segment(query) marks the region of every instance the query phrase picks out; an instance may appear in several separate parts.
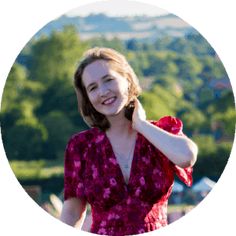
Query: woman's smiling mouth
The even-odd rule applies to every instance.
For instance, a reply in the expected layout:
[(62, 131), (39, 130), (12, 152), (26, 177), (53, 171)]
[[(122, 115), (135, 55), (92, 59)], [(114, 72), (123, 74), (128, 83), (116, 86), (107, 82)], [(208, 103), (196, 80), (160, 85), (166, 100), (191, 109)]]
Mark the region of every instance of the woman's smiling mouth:
[(116, 99), (116, 97), (111, 97), (113, 98), (109, 98), (102, 102), (103, 105), (109, 105), (113, 103)]

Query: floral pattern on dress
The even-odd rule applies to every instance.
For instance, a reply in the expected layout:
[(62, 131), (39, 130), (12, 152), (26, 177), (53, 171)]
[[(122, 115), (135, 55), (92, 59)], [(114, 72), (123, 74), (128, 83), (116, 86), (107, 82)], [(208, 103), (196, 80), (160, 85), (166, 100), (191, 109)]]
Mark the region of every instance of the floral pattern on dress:
[[(152, 231), (167, 225), (167, 202), (172, 190), (175, 173), (186, 185), (191, 186), (192, 182), (192, 168), (181, 168), (175, 165), (159, 150), (152, 145), (145, 137), (138, 133), (132, 162), (130, 177), (127, 185), (125, 181), (120, 167), (117, 161), (110, 142), (105, 133), (97, 128), (92, 129), (78, 133), (71, 137), (67, 145), (65, 153), (65, 162), (64, 195), (65, 200), (72, 197), (83, 198), (91, 205), (93, 223), (92, 221), (91, 232), (96, 234), (121, 236), (137, 234)], [(183, 135), (182, 131), (183, 125), (179, 119), (170, 116), (166, 116), (157, 121), (149, 121), (153, 124), (175, 135)]]

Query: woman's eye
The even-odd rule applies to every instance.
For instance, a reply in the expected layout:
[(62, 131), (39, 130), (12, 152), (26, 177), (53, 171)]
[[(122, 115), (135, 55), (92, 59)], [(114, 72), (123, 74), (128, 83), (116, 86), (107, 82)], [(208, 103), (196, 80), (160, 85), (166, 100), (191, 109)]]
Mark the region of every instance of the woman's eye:
[(106, 78), (106, 82), (108, 82), (112, 80), (112, 78), (108, 78), (107, 80)]
[(96, 87), (91, 87), (89, 91), (92, 91), (96, 89)]

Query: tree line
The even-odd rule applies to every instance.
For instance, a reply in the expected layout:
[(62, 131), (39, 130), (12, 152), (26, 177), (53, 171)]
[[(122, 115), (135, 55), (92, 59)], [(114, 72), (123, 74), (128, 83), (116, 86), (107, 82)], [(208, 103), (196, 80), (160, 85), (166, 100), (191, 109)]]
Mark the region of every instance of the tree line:
[(67, 26), (61, 31), (54, 31), (48, 36), (42, 36), (29, 42), (19, 55), (12, 67), (6, 82), (2, 98), (1, 115), (2, 139), (7, 156), (10, 161), (49, 161), (63, 164), (65, 145), (72, 134), (88, 128), (79, 114), (73, 84), (73, 75), (76, 67), (84, 51), (94, 46), (101, 46), (114, 48), (125, 55), (139, 78), (143, 91), (140, 99), (146, 111), (148, 119), (155, 120), (165, 115), (171, 115), (180, 118), (184, 124), (184, 132), (199, 145), (199, 154), (198, 161), (195, 167), (194, 176), (198, 178), (204, 175), (216, 180), (220, 177), (229, 157), (234, 137), (236, 115), (235, 114), (234, 98), (230, 82), (224, 67), (214, 50), (202, 36), (196, 33), (177, 38), (168, 36), (148, 42), (144, 42), (134, 39), (126, 41), (122, 41), (117, 38), (109, 40), (102, 37), (81, 41), (76, 29), (71, 26)]

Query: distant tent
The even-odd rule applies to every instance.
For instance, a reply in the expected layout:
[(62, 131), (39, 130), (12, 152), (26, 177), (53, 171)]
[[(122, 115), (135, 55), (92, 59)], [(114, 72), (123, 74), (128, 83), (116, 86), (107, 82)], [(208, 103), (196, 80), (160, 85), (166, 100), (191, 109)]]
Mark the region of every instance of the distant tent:
[(173, 189), (172, 192), (176, 192), (177, 193), (182, 192), (184, 188), (181, 184), (176, 181), (174, 181)]
[(210, 179), (206, 177), (204, 177), (196, 183), (192, 188), (193, 191), (198, 192), (207, 192), (211, 191), (212, 187), (213, 188), (215, 184), (215, 182)]

